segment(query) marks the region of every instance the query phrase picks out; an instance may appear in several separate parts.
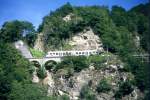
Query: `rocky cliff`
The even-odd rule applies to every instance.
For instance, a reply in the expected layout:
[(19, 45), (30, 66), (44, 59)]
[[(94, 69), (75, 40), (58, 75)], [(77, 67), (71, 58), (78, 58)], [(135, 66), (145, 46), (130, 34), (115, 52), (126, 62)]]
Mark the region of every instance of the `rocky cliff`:
[[(94, 95), (95, 99), (93, 100), (115, 100), (115, 96), (118, 90), (119, 92), (120, 88), (121, 83), (134, 80), (134, 75), (128, 72), (123, 71), (125, 65), (119, 60), (117, 56), (110, 54), (112, 55), (107, 56), (102, 54), (101, 56), (106, 56), (108, 59), (103, 63), (101, 65), (100, 69), (96, 69), (96, 66), (91, 63), (89, 66), (89, 68), (84, 69), (80, 72), (74, 72), (72, 76), (68, 77), (66, 77), (64, 73), (62, 73), (63, 68), (61, 70), (56, 72), (56, 73), (49, 71), (47, 71), (47, 77), (43, 79), (39, 80), (35, 74), (34, 75), (33, 79), (37, 79), (37, 81), (33, 80), (33, 82), (38, 83), (43, 83), (43, 84), (48, 86), (48, 95), (67, 95), (70, 99), (71, 100), (76, 100), (80, 99), (82, 100), (81, 93), (83, 92), (83, 88), (86, 87), (87, 87), (90, 89), (90, 93), (92, 93), (88, 95)], [(128, 94), (123, 95), (122, 100), (139, 100), (140, 97), (142, 100), (143, 94), (135, 86), (131, 86), (133, 90)], [(97, 88), (100, 82), (105, 79), (107, 81), (111, 88), (109, 91), (105, 92), (98, 92)], [(86, 100), (86, 98), (83, 99)], [(89, 99), (92, 100), (94, 99)]]
[(98, 36), (94, 34), (93, 30), (89, 27), (85, 29), (81, 32), (77, 33), (77, 35), (73, 36), (71, 40), (70, 40), (68, 44), (72, 46), (72, 49), (77, 50), (87, 50), (98, 49), (103, 50), (102, 43), (102, 42)]

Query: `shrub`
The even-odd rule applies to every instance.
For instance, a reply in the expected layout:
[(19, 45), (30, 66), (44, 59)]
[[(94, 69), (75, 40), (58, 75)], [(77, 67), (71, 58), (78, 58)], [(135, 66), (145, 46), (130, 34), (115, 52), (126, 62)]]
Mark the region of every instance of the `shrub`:
[(57, 100), (70, 100), (69, 96), (65, 95), (61, 95), (63, 96), (59, 96)]
[(101, 69), (103, 67), (102, 63), (106, 62), (106, 57), (105, 56), (97, 55), (91, 55), (91, 57), (90, 55), (88, 59), (89, 63), (93, 63), (95, 68), (97, 69)]
[(96, 90), (98, 93), (105, 92), (107, 92), (111, 90), (111, 85), (108, 83), (106, 79), (102, 79), (99, 83)]
[(42, 66), (42, 67), (37, 70), (37, 74), (39, 78), (44, 79), (47, 75), (45, 68), (45, 67)]
[(34, 49), (32, 48), (30, 48), (30, 51), (33, 57), (44, 57), (45, 53)]
[(93, 92), (88, 86), (83, 86), (80, 92), (80, 96), (81, 100), (96, 100), (95, 94)]
[(121, 98), (123, 96), (128, 95), (133, 91), (133, 87), (132, 86), (131, 81), (128, 81), (121, 83), (119, 87), (119, 90), (116, 92), (115, 97), (116, 98)]
[(57, 62), (50, 60), (51, 61), (47, 61), (45, 64), (45, 68), (48, 70), (52, 70), (55, 69), (56, 65), (57, 67)]
[(56, 71), (58, 69), (69, 67), (67, 68), (73, 68), (75, 72), (80, 72), (82, 69), (87, 68), (88, 68), (88, 64), (89, 66), (87, 58), (84, 56), (70, 56), (68, 57), (64, 57), (62, 62), (58, 64), (57, 69), (56, 67)]

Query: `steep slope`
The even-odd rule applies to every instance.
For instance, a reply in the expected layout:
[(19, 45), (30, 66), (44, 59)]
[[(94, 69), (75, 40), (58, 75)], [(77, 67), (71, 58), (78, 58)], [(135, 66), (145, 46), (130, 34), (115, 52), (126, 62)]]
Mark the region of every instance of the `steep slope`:
[[(45, 16), (40, 28), (44, 38), (42, 45), (40, 44), (45, 51), (53, 50), (78, 50), (95, 49), (99, 49), (107, 54), (112, 54), (112, 58), (109, 58), (109, 55), (107, 55), (105, 60), (101, 59), (105, 55), (96, 55), (101, 58), (99, 60), (96, 56), (91, 64), (89, 59), (91, 56), (87, 58), (85, 62), (75, 59), (74, 63), (71, 58), (69, 61), (64, 61), (63, 63), (59, 63), (55, 66), (48, 66), (53, 69), (50, 69), (47, 75), (50, 75), (52, 84), (48, 90), (50, 95), (56, 94), (57, 95), (67, 95), (73, 100), (77, 99), (86, 100), (90, 98), (89, 100), (106, 100), (123, 99), (134, 100), (143, 99), (145, 95), (148, 88), (148, 79), (147, 62), (143, 62), (138, 58), (134, 57), (135, 54), (145, 53), (147, 49), (146, 42), (146, 33), (148, 32), (148, 28), (149, 24), (147, 23), (149, 19), (142, 14), (136, 13), (136, 11), (127, 11), (121, 7), (114, 6), (110, 12), (108, 8), (99, 6), (78, 7), (74, 7), (69, 4), (67, 4), (46, 16)], [(74, 71), (79, 68), (82, 71)], [(86, 62), (90, 62), (87, 69), (87, 64)], [(117, 57), (113, 56), (117, 54)]]

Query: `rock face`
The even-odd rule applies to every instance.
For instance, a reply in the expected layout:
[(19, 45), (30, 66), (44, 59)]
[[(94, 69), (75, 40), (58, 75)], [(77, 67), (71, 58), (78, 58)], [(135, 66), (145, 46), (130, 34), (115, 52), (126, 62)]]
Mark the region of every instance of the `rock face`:
[(33, 73), (32, 80), (33, 83), (39, 83), (40, 80), (38, 76), (37, 75), (36, 69)]
[(140, 38), (137, 34), (134, 39), (134, 40), (136, 47), (140, 47)]
[[(126, 80), (130, 80), (134, 79), (134, 77), (131, 73), (127, 72), (119, 71), (124, 68), (124, 64), (119, 60), (118, 60), (116, 56), (112, 56), (109, 60), (101, 64), (105, 67), (103, 67), (100, 69), (95, 69), (95, 67), (92, 63), (89, 67), (90, 68), (83, 69), (82, 71), (78, 72), (74, 72), (72, 76), (66, 78), (64, 74), (59, 72), (54, 73), (47, 71), (47, 76), (46, 78), (42, 80), (42, 83), (48, 86), (48, 95), (55, 95), (53, 94), (62, 95), (66, 95), (70, 97), (70, 100), (78, 100), (80, 96), (81, 88), (90, 84), (90, 87), (98, 100), (115, 100), (114, 96), (116, 91), (119, 89), (119, 83), (121, 82), (125, 82)], [(108, 81), (111, 86), (111, 90), (107, 93), (98, 93), (96, 90), (96, 88), (100, 81), (104, 78), (108, 80)], [(138, 98), (143, 97), (143, 94), (135, 87), (131, 94), (127, 95), (126, 94), (123, 98), (122, 96), (122, 100), (138, 100)]]
[(62, 19), (66, 22), (67, 22), (71, 20), (71, 18), (74, 14), (71, 13), (69, 14)]
[(44, 49), (44, 37), (42, 33), (39, 33), (36, 40), (34, 45), (34, 49), (39, 50), (37, 51), (42, 51), (43, 53)]
[(74, 50), (87, 50), (98, 49), (103, 50), (102, 43), (100, 39), (97, 35), (96, 36), (91, 28), (88, 28), (86, 29), (82, 32), (81, 32), (71, 38), (73, 39), (69, 41), (69, 45), (71, 45), (72, 46)]

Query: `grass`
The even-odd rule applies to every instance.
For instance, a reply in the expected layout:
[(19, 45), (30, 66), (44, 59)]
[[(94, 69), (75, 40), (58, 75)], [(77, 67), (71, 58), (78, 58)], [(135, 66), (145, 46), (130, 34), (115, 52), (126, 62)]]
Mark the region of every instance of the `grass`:
[(37, 58), (44, 57), (45, 53), (38, 50), (36, 50), (32, 48), (30, 48), (30, 51), (33, 57), (39, 57)]

